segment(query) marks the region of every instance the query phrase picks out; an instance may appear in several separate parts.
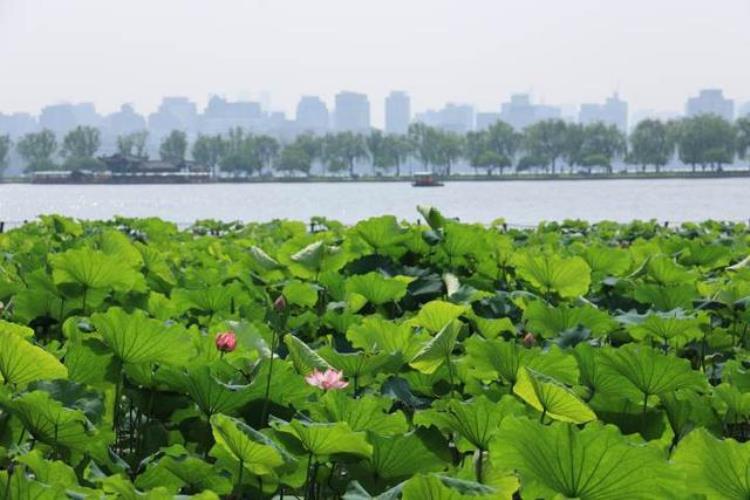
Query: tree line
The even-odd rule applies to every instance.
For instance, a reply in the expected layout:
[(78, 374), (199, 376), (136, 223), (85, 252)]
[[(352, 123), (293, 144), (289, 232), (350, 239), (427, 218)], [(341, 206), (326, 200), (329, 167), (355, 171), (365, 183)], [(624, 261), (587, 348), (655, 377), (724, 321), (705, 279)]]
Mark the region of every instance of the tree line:
[[(628, 137), (614, 126), (601, 123), (582, 125), (555, 119), (540, 121), (519, 132), (501, 120), (484, 130), (460, 134), (418, 123), (412, 124), (406, 135), (389, 135), (375, 129), (368, 135), (343, 132), (322, 136), (303, 134), (284, 144), (272, 136), (252, 134), (238, 127), (222, 135), (200, 135), (190, 144), (185, 133), (175, 130), (161, 141), (158, 154), (163, 161), (181, 164), (190, 156), (195, 163), (238, 177), (269, 174), (309, 176), (315, 164), (320, 164), (326, 173), (356, 177), (357, 168), (368, 168), (375, 175), (401, 175), (404, 165), (420, 164), (420, 168), (448, 176), (452, 174), (456, 165), (462, 163), (490, 176), (507, 172), (542, 172), (550, 174), (603, 171), (611, 174), (614, 162), (621, 161), (645, 171), (649, 169), (659, 172), (675, 159), (693, 169), (718, 171), (738, 159), (750, 159), (750, 117), (741, 118), (732, 123), (716, 115), (702, 115), (671, 121), (648, 119), (639, 122)], [(0, 174), (5, 166), (13, 146), (25, 163), (27, 172), (61, 169), (74, 170), (101, 170), (105, 166), (96, 156), (101, 146), (100, 132), (96, 128), (81, 126), (67, 133), (60, 144), (51, 130), (26, 134), (14, 146), (8, 136), (0, 136)], [(117, 153), (147, 159), (148, 132), (144, 131), (121, 136), (117, 140)]]

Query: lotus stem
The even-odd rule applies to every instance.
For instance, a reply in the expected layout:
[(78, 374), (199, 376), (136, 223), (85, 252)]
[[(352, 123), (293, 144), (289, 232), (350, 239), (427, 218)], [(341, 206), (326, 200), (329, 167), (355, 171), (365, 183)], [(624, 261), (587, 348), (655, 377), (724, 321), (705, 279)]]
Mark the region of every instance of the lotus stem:
[(267, 425), (269, 403), (270, 387), (272, 379), (273, 365), (274, 355), (276, 347), (278, 335), (277, 329), (275, 327), (273, 331), (268, 373), (261, 416), (261, 425)]
[(475, 452), (474, 463), (475, 469), (475, 473), (476, 481), (481, 484), (483, 481), (483, 465), (484, 451), (480, 446)]

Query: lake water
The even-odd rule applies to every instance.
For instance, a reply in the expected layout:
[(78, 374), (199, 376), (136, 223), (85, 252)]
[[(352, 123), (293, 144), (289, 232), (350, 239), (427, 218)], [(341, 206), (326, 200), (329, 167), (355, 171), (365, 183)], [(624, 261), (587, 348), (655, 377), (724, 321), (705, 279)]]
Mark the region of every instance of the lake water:
[(0, 219), (12, 226), (41, 214), (57, 213), (79, 218), (98, 219), (119, 215), (130, 216), (155, 216), (185, 224), (205, 217), (225, 220), (266, 221), (276, 218), (307, 220), (315, 214), (349, 223), (368, 217), (387, 213), (411, 220), (419, 218), (415, 208), (419, 204), (435, 205), (447, 215), (474, 222), (489, 222), (500, 217), (515, 225), (533, 225), (543, 220), (559, 220), (570, 218), (625, 221), (654, 218), (663, 221), (678, 222), (711, 219), (746, 221), (750, 216), (750, 178), (726, 179), (616, 180), (465, 182), (449, 182), (441, 188), (414, 188), (408, 183), (307, 183), (168, 185), (54, 185), (0, 184)]

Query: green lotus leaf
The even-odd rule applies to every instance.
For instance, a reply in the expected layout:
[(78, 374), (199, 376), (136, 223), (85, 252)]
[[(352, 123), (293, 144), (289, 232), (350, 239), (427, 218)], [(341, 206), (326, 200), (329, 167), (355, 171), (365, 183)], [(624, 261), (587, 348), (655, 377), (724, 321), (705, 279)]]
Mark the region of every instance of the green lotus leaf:
[(91, 321), (106, 343), (118, 359), (125, 363), (138, 363), (161, 362), (180, 364), (188, 364), (193, 352), (193, 345), (180, 325), (168, 325), (160, 321), (148, 318), (140, 309), (130, 315), (121, 308), (113, 307), (105, 313), (97, 313), (92, 316)]
[(116, 383), (119, 368), (114, 361), (114, 355), (107, 345), (97, 339), (90, 338), (74, 342), (69, 342), (64, 361), (65, 366), (68, 370), (68, 378), (73, 381), (94, 386), (110, 383)]
[(556, 420), (580, 424), (597, 419), (596, 414), (568, 388), (552, 379), (543, 376), (522, 366), (519, 371), (517, 381), (513, 388), (513, 392), (528, 404), (545, 415)]
[(249, 251), (255, 262), (262, 268), (268, 271), (283, 269), (284, 266), (282, 265), (276, 260), (267, 254), (267, 253), (257, 246), (252, 246)]
[(232, 385), (220, 381), (212, 371), (210, 366), (204, 365), (188, 366), (185, 370), (160, 370), (158, 374), (159, 380), (180, 391), (188, 394), (195, 403), (207, 417), (217, 414), (231, 414), (249, 402), (253, 396), (246, 385)]
[(61, 402), (56, 400), (47, 392), (39, 390), (31, 392), (24, 393), (14, 398), (0, 399), (0, 405), (19, 418), (28, 432), (38, 441), (55, 446), (64, 446), (74, 450), (92, 452), (92, 447), (95, 443), (97, 433), (81, 409), (66, 408)]
[(567, 258), (556, 255), (533, 255), (529, 253), (518, 253), (512, 262), (521, 278), (526, 281), (543, 294), (556, 293), (564, 298), (576, 297), (585, 295), (588, 291), (591, 280), (591, 270), (585, 260), (579, 257), (573, 257)]
[(483, 379), (495, 378), (499, 376), (502, 380), (511, 385), (515, 384), (518, 378), (518, 373), (521, 367), (526, 367), (570, 385), (577, 384), (579, 375), (578, 368), (575, 358), (555, 346), (545, 350), (538, 348), (525, 348), (514, 342), (499, 340), (486, 340), (475, 336), (467, 338), (464, 344), (470, 363), (479, 371), (478, 376)]
[(604, 349), (602, 361), (605, 367), (617, 373), (627, 380), (640, 391), (644, 399), (644, 409), (650, 396), (686, 388), (704, 389), (707, 385), (706, 377), (698, 372), (692, 370), (688, 361), (671, 355), (665, 355), (645, 345), (629, 344), (616, 349)]
[(730, 261), (732, 256), (730, 249), (725, 246), (716, 244), (707, 244), (706, 242), (695, 240), (688, 240), (684, 242), (687, 252), (683, 252), (678, 259), (681, 264), (691, 267), (698, 267), (706, 270), (710, 270), (726, 266)]
[(288, 303), (293, 305), (297, 305), (303, 307), (314, 307), (318, 300), (318, 289), (309, 283), (292, 282), (285, 285), (282, 291), (282, 293)]
[(25, 465), (33, 471), (35, 479), (56, 489), (64, 490), (69, 489), (75, 490), (79, 486), (77, 477), (73, 468), (61, 461), (45, 459), (44, 455), (38, 450), (33, 450), (26, 454), (16, 458), (17, 462)]
[(56, 285), (76, 285), (86, 290), (113, 290), (121, 292), (128, 292), (135, 284), (138, 273), (130, 266), (115, 255), (111, 255), (86, 247), (76, 249), (72, 249), (62, 253), (51, 255), (49, 259), (52, 269), (53, 280)]
[(600, 396), (604, 396), (606, 405), (614, 399), (624, 399), (637, 400), (641, 395), (637, 388), (624, 382), (623, 377), (617, 372), (607, 368), (603, 359), (605, 355), (602, 349), (595, 348), (586, 343), (580, 343), (575, 348), (573, 353), (578, 363), (580, 374), (580, 382), (590, 390), (589, 402), (593, 403), (597, 401)]
[(68, 377), (68, 369), (54, 356), (40, 347), (34, 345), (27, 340), (27, 331), (4, 322), (0, 326), (0, 374), (4, 384), (13, 384), (19, 387), (23, 387), (31, 382), (39, 380), (49, 380)]
[(444, 237), (441, 247), (449, 255), (449, 262), (453, 259), (459, 257), (464, 257), (468, 255), (476, 256), (482, 256), (489, 253), (489, 246), (485, 240), (486, 229), (480, 225), (476, 224), (465, 224), (452, 221), (446, 221), (443, 229)]
[(296, 370), (302, 375), (306, 375), (316, 369), (323, 370), (331, 368), (330, 364), (300, 339), (291, 334), (284, 335), (284, 342), (289, 351), (289, 354)]
[(712, 405), (718, 414), (722, 416), (724, 421), (729, 423), (738, 424), (743, 422), (750, 418), (750, 393), (742, 393), (735, 386), (725, 383), (723, 383), (713, 388)]
[(428, 374), (432, 374), (444, 363), (451, 363), (451, 355), (456, 344), (457, 338), (464, 325), (458, 319), (448, 323), (416, 353), (409, 363), (410, 366), (423, 373)]
[(425, 205), (421, 205), (417, 207), (418, 211), (423, 217), (429, 226), (434, 230), (441, 229), (446, 221), (440, 211), (436, 208), (431, 206)]
[(524, 406), (512, 397), (504, 397), (498, 402), (493, 402), (483, 395), (466, 402), (454, 400), (449, 401), (444, 411), (432, 409), (417, 412), (414, 418), (415, 425), (427, 426), (434, 425), (443, 430), (457, 433), (469, 442), (473, 447), (483, 450), (488, 450), (490, 442), (499, 429), (501, 421), (509, 415), (516, 415), (524, 413)]
[(606, 335), (616, 328), (616, 322), (605, 312), (590, 306), (573, 307), (562, 305), (556, 307), (547, 305), (540, 301), (536, 301), (529, 304), (524, 313), (527, 330), (545, 337), (553, 337), (573, 328), (580, 326), (587, 328), (595, 336)]
[(442, 457), (431, 448), (418, 433), (412, 432), (394, 436), (370, 435), (370, 441), (373, 446), (373, 452), (370, 461), (371, 470), (377, 477), (392, 481), (406, 479), (415, 474), (442, 471), (446, 465)]
[(392, 403), (389, 399), (367, 395), (355, 400), (345, 393), (340, 391), (329, 391), (319, 400), (322, 404), (311, 408), (311, 413), (317, 419), (332, 422), (346, 422), (354, 432), (366, 431), (383, 436), (394, 436), (406, 433), (409, 428), (405, 415), (400, 411), (389, 413)]
[(582, 255), (581, 255), (589, 266), (593, 274), (601, 276), (622, 276), (627, 272), (631, 265), (631, 258), (628, 252), (624, 250), (615, 248), (600, 246), (592, 246), (586, 248)]
[(9, 322), (4, 320), (0, 320), (0, 335), (9, 334), (14, 334), (20, 337), (24, 338), (28, 340), (32, 340), (34, 336), (34, 330), (26, 326), (21, 325)]
[(699, 297), (694, 284), (690, 283), (689, 284), (667, 285), (645, 284), (640, 284), (635, 287), (633, 291), (633, 298), (640, 303), (645, 304), (655, 309), (662, 311), (670, 311), (676, 309), (691, 309), (693, 300)]
[(137, 243), (136, 247), (140, 253), (143, 261), (144, 274), (149, 282), (153, 282), (154, 278), (160, 280), (169, 287), (173, 287), (177, 282), (173, 271), (167, 259), (162, 252), (152, 246)]
[(196, 310), (202, 313), (212, 315), (222, 312), (229, 312), (234, 300), (234, 306), (237, 307), (239, 301), (242, 301), (243, 293), (235, 287), (229, 286), (208, 286), (192, 289), (174, 289), (172, 293), (172, 299), (178, 311), (183, 312), (191, 310)]
[(631, 337), (638, 340), (656, 340), (666, 345), (670, 345), (675, 348), (683, 346), (690, 341), (698, 339), (702, 337), (703, 333), (700, 327), (700, 323), (697, 318), (685, 317), (672, 313), (666, 313), (664, 314), (650, 314), (641, 323), (628, 326), (627, 330)]
[(166, 487), (174, 494), (178, 493), (181, 489), (186, 488), (196, 491), (205, 490), (210, 490), (219, 495), (225, 495), (231, 493), (232, 487), (231, 481), (212, 465), (193, 455), (181, 445), (174, 445), (160, 451), (155, 457), (151, 457), (145, 465), (145, 471), (139, 475), (134, 485), (143, 490), (149, 490), (160, 486)]
[(732, 439), (719, 440), (710, 434), (707, 430), (700, 428), (688, 434), (678, 445), (671, 458), (674, 463), (689, 479), (689, 487), (691, 491), (709, 500), (730, 499), (743, 499), (750, 496), (750, 478), (747, 473), (750, 466), (750, 443), (739, 443)]
[(223, 450), (239, 463), (239, 468), (244, 469), (256, 476), (274, 475), (277, 469), (292, 461), (291, 456), (266, 436), (252, 428), (240, 420), (220, 414), (216, 414), (211, 417), (212, 432), (216, 443), (215, 447)]
[(661, 450), (656, 447), (633, 443), (626, 440), (614, 426), (604, 426), (597, 423), (589, 424), (582, 430), (569, 423), (556, 423), (544, 425), (523, 418), (509, 418), (503, 421), (501, 431), (491, 447), (492, 460), (500, 467), (518, 471), (521, 478), (521, 495), (525, 498), (576, 498), (591, 500), (614, 500), (678, 498), (677, 492), (681, 491), (679, 479), (669, 467)]
[(373, 447), (367, 440), (364, 432), (354, 432), (346, 422), (326, 423), (307, 423), (297, 420), (292, 420), (291, 422), (278, 425), (277, 430), (295, 437), (307, 452), (319, 457), (342, 453), (360, 456), (367, 458), (372, 457)]
[(371, 352), (402, 353), (407, 354), (412, 352), (415, 346), (409, 325), (387, 320), (379, 316), (368, 316), (363, 319), (361, 323), (355, 324), (349, 327), (346, 333), (346, 337), (354, 347)]
[[(282, 406), (293, 406), (299, 408), (303, 407), (307, 404), (310, 395), (315, 389), (308, 385), (295, 369), (292, 363), (286, 360), (274, 358), (272, 374), (268, 397), (273, 402)], [(270, 360), (266, 359), (262, 362), (258, 371), (249, 388), (246, 390), (251, 401), (265, 399), (266, 395), (266, 384), (269, 379), (268, 375), (271, 365)]]
[(375, 305), (382, 305), (391, 302), (395, 302), (401, 299), (406, 294), (408, 282), (404, 280), (395, 278), (387, 278), (378, 272), (371, 272), (364, 275), (358, 275), (348, 278), (346, 285), (346, 291), (350, 294), (358, 294), (366, 298), (367, 301)]
[(96, 242), (100, 250), (106, 254), (116, 258), (122, 265), (135, 269), (140, 269), (144, 264), (141, 253), (125, 234), (116, 230), (109, 229), (104, 231), (96, 236)]
[(663, 255), (659, 255), (649, 259), (646, 267), (647, 275), (652, 280), (661, 285), (675, 285), (695, 282), (696, 278), (696, 273), (692, 272), (676, 263), (673, 259)]
[(0, 471), (0, 491), (5, 492), (13, 492), (13, 496), (6, 495), (8, 499), (31, 500), (58, 500), (65, 497), (65, 491), (61, 488), (56, 488), (26, 476), (23, 469), (18, 469), (9, 479), (7, 470)]
[(434, 300), (425, 304), (421, 307), (419, 313), (410, 321), (415, 325), (423, 327), (432, 332), (437, 332), (443, 329), (449, 323), (457, 319), (463, 314), (467, 312), (467, 307), (463, 305), (458, 305), (438, 300)]
[(399, 244), (410, 237), (398, 223), (396, 217), (389, 215), (375, 217), (358, 222), (353, 228), (355, 232), (377, 251)]
[(404, 483), (402, 490), (402, 500), (462, 500), (490, 498), (495, 499), (511, 499), (513, 492), (498, 492), (493, 488), (469, 481), (454, 479), (436, 475), (427, 475), (421, 474), (413, 477)]
[(357, 378), (362, 376), (375, 374), (381, 371), (396, 371), (403, 363), (403, 358), (399, 355), (392, 355), (386, 352), (374, 353), (359, 351), (343, 353), (339, 353), (329, 346), (324, 346), (319, 351), (319, 355), (334, 368), (344, 372), (345, 376)]

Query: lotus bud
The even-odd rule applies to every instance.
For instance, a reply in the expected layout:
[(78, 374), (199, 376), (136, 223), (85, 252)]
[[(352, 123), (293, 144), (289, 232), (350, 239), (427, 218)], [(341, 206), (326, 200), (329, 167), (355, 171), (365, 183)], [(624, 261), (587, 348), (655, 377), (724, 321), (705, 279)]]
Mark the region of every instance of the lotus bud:
[(283, 294), (279, 295), (273, 303), (273, 307), (275, 311), (280, 313), (285, 311), (285, 310), (287, 306), (287, 302)]
[(218, 333), (215, 340), (216, 347), (219, 351), (224, 352), (231, 352), (235, 350), (237, 342), (236, 334), (232, 331)]
[(537, 340), (534, 334), (530, 332), (527, 332), (522, 339), (522, 344), (527, 347), (531, 347), (537, 344)]

